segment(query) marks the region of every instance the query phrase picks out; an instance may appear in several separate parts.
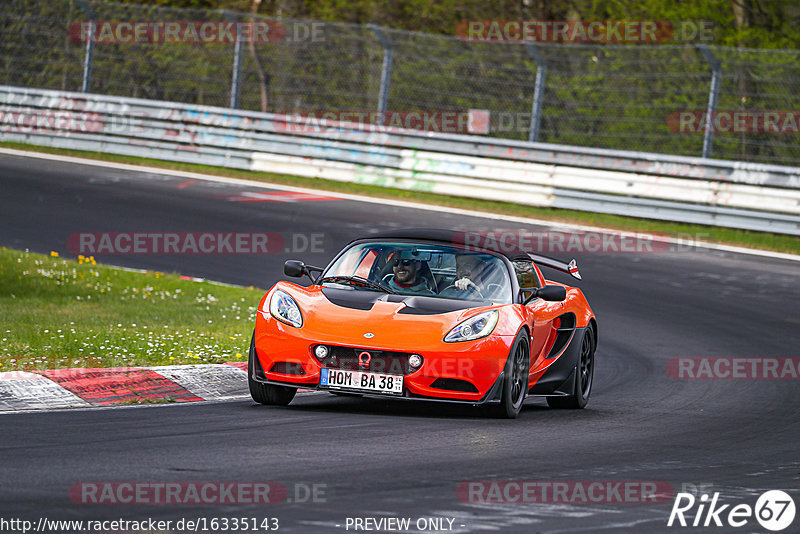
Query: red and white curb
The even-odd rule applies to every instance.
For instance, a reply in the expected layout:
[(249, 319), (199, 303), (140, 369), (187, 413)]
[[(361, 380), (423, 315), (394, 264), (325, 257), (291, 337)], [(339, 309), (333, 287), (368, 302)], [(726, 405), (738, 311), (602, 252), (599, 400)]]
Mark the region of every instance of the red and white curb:
[(34, 410), (83, 407), (90, 405), (83, 400), (63, 387), (39, 374), (21, 371), (0, 373), (0, 412), (5, 412), (23, 410)]
[(0, 374), (0, 413), (34, 410), (43, 410), (171, 401), (176, 402), (217, 401), (249, 398), (246, 370), (247, 364), (242, 362), (223, 364), (181, 365), (171, 366), (108, 368), (86, 368), (4, 372)]

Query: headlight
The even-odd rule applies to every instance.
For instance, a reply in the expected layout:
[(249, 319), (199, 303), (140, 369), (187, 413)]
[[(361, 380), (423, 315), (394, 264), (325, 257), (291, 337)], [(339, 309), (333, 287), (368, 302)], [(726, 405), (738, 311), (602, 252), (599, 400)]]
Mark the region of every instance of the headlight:
[(444, 342), (458, 342), (478, 339), (487, 336), (492, 332), (498, 321), (498, 312), (495, 310), (485, 312), (481, 313), (462, 322), (455, 326), (444, 338)]
[(269, 307), (271, 315), (275, 318), (294, 327), (301, 327), (303, 323), (302, 315), (298, 306), (292, 297), (284, 291), (278, 289), (273, 294), (271, 298)]

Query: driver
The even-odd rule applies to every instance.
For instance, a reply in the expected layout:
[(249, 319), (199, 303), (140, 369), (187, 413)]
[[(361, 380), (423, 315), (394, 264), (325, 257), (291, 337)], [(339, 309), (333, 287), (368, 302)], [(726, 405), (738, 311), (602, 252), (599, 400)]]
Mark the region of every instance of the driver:
[(412, 293), (423, 295), (436, 295), (433, 291), (429, 289), (428, 285), (424, 277), (420, 275), (422, 261), (411, 259), (402, 259), (398, 256), (389, 261), (392, 265), (393, 275), (389, 281), (388, 286), (399, 293), (404, 294)]
[(484, 281), (481, 273), (483, 271), (481, 259), (477, 255), (471, 254), (461, 254), (456, 257), (456, 279), (453, 285), (447, 287), (439, 295), (450, 298), (473, 298), (476, 296), (481, 296), (484, 289)]

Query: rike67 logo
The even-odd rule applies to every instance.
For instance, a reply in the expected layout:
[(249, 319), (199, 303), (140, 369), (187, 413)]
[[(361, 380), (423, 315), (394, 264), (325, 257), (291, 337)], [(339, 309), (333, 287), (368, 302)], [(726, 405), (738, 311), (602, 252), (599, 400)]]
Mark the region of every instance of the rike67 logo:
[(770, 490), (760, 495), (753, 508), (748, 504), (738, 504), (734, 506), (727, 504), (722, 505), (718, 504), (720, 492), (715, 492), (710, 499), (708, 494), (702, 494), (699, 499), (690, 493), (677, 493), (667, 524), (668, 526), (693, 527), (727, 526), (736, 528), (744, 526), (754, 519), (765, 529), (771, 531), (781, 531), (788, 528), (794, 522), (796, 510), (792, 497), (782, 490)]

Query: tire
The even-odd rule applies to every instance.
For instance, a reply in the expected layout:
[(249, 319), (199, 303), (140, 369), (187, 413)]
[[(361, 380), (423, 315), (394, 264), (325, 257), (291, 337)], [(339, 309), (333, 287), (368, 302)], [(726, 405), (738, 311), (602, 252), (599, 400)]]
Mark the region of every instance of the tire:
[(587, 405), (593, 382), (593, 374), (595, 358), (595, 351), (594, 332), (591, 327), (587, 327), (584, 332), (583, 338), (581, 342), (580, 357), (576, 369), (577, 370), (575, 380), (574, 395), (562, 397), (547, 397), (547, 403), (551, 408), (564, 409), (582, 409)]
[(517, 417), (524, 402), (528, 389), (530, 358), (529, 336), (524, 328), (517, 336), (504, 368), (504, 379), (500, 405), (496, 407), (496, 415), (501, 418), (513, 419)]
[(249, 353), (248, 366), (248, 383), (251, 396), (254, 401), (263, 405), (269, 405), (286, 406), (292, 401), (297, 391), (297, 388), (287, 387), (261, 383), (253, 379), (256, 354), (253, 334)]

